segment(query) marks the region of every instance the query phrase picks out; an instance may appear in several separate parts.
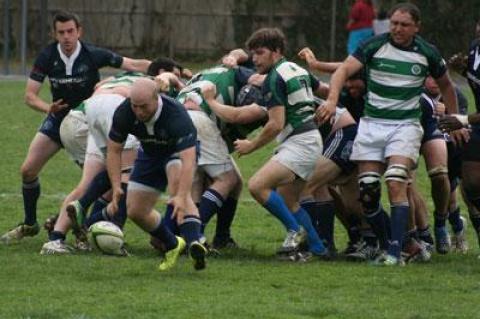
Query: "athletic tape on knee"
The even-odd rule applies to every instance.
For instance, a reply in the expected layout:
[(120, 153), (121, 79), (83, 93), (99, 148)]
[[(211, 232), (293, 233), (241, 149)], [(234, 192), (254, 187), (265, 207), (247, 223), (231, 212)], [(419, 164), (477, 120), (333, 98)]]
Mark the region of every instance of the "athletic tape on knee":
[(448, 169), (446, 166), (440, 165), (431, 169), (427, 172), (429, 177), (432, 178), (442, 175), (447, 175), (448, 173)]
[(385, 173), (385, 180), (388, 181), (395, 181), (399, 182), (406, 183), (408, 182), (409, 176), (408, 171), (409, 171), (407, 166), (402, 164), (393, 164), (389, 166), (388, 167)]
[(359, 199), (362, 205), (365, 210), (367, 214), (377, 210), (379, 205), (378, 206), (381, 196), (381, 188), (380, 181), (381, 175), (376, 172), (366, 172), (359, 175), (358, 178), (360, 198)]

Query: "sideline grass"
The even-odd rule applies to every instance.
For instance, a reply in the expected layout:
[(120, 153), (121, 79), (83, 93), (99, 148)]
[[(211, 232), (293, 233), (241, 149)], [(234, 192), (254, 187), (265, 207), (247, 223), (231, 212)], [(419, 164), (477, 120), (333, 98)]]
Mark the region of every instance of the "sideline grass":
[[(282, 229), (264, 209), (250, 200), (250, 196), (244, 191), (233, 230), (234, 237), (243, 248), (209, 260), (207, 270), (195, 273), (189, 260), (182, 258), (176, 268), (167, 273), (158, 273), (159, 258), (149, 246), (145, 234), (129, 222), (125, 228), (129, 249), (134, 256), (130, 258), (115, 258), (96, 254), (64, 256), (40, 256), (39, 251), (46, 237), (45, 232), (18, 245), (0, 247), (0, 318), (441, 318), (478, 318), (478, 295), (480, 291), (480, 261), (476, 259), (478, 249), (473, 232), (469, 228), (468, 236), (473, 249), (466, 255), (434, 256), (430, 264), (413, 264), (403, 268), (373, 268), (367, 265), (342, 262), (317, 262), (301, 265), (276, 261), (273, 254), (285, 235)], [(30, 141), (44, 116), (25, 107), (22, 101), (24, 82), (0, 82), (2, 107), (0, 113), (0, 143), (2, 147), (0, 166), (0, 233), (9, 228), (22, 219), (21, 185), (18, 172)], [(41, 175), (43, 197), (39, 201), (39, 221), (56, 212), (61, 202), (60, 194), (69, 192), (79, 179), (80, 170), (61, 151), (47, 166)], [(239, 164), (246, 180), (270, 155), (270, 149), (239, 159)], [(419, 184), (424, 194), (429, 194), (428, 183), (422, 167), (419, 173)], [(345, 245), (345, 235), (341, 227), (337, 227), (337, 245), (341, 250)]]

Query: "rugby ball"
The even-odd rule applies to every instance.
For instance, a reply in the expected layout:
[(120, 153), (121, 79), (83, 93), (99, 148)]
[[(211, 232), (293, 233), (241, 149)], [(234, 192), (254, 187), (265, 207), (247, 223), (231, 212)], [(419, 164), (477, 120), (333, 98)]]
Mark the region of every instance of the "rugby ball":
[(111, 222), (105, 221), (100, 221), (90, 226), (89, 231), (92, 244), (94, 247), (103, 253), (109, 255), (125, 256), (126, 252), (124, 248), (124, 235), (122, 231), (118, 226)]

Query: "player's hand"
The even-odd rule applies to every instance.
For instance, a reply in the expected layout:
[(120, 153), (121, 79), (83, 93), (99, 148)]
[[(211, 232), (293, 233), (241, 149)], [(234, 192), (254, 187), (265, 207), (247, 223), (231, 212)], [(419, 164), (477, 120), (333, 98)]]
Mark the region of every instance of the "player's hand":
[(232, 68), (237, 66), (237, 59), (230, 55), (227, 55), (223, 57), (222, 62), (223, 65), (229, 68)]
[(316, 58), (313, 52), (309, 47), (304, 47), (298, 54), (298, 56), (302, 59), (306, 61), (309, 66), (311, 66), (316, 60)]
[(439, 121), (439, 128), (444, 132), (449, 132), (451, 131), (460, 129), (464, 127), (464, 126), (468, 126), (468, 116), (466, 115), (456, 114), (452, 114), (450, 115), (446, 115), (440, 118)]
[(60, 100), (55, 101), (50, 105), (48, 113), (55, 113), (68, 107), (68, 104), (64, 103), (63, 104), (63, 99), (58, 99)]
[(174, 208), (171, 219), (176, 219), (177, 221), (182, 220), (185, 215), (186, 209), (186, 198), (178, 196), (173, 196), (175, 197), (170, 198), (168, 202), (168, 204), (172, 205)]
[(336, 105), (328, 100), (325, 101), (325, 102), (316, 109), (316, 119), (319, 125), (323, 124), (330, 120), (335, 113), (336, 107)]
[(159, 76), (156, 76), (154, 80), (155, 80), (157, 87), (160, 92), (168, 92), (170, 84), (168, 79), (165, 78), (161, 75), (157, 75)]
[(435, 105), (434, 111), (434, 115), (440, 117), (444, 116), (446, 112), (446, 108), (445, 104), (441, 102), (437, 102)]
[(216, 86), (212, 83), (206, 83), (202, 88), (202, 94), (205, 100), (211, 100), (215, 99), (216, 95)]
[(458, 73), (462, 74), (467, 68), (467, 66), (468, 56), (461, 52), (455, 54), (448, 59), (448, 63), (449, 67)]
[(460, 147), (462, 146), (469, 141), (470, 137), (470, 130), (469, 130), (465, 128), (460, 128), (462, 129), (451, 131), (449, 134), (454, 145)]
[(116, 214), (116, 213), (118, 210), (118, 204), (121, 198), (124, 194), (124, 193), (121, 187), (115, 187), (111, 190), (113, 191), (112, 195), (112, 199), (110, 203), (108, 204), (107, 208), (107, 212), (110, 214)]
[(254, 145), (250, 140), (246, 139), (243, 140), (237, 139), (234, 143), (235, 150), (241, 155), (245, 155), (250, 153), (253, 152), (254, 148)]

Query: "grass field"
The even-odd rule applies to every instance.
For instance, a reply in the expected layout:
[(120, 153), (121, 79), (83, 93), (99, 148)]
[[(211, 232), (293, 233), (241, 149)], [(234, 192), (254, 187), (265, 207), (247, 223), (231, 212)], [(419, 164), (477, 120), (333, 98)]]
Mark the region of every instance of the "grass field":
[[(176, 268), (166, 274), (158, 272), (159, 257), (148, 245), (147, 236), (129, 221), (126, 227), (127, 242), (134, 257), (126, 258), (107, 257), (95, 253), (66, 256), (40, 256), (39, 252), (47, 234), (42, 231), (39, 236), (27, 239), (18, 245), (0, 246), (0, 318), (339, 318), (479, 318), (480, 268), (476, 239), (470, 227), (467, 234), (472, 248), (467, 255), (434, 256), (429, 264), (413, 264), (400, 268), (377, 268), (364, 264), (354, 264), (340, 261), (294, 264), (277, 261), (274, 256), (275, 249), (282, 243), (284, 232), (280, 225), (244, 191), (232, 233), (242, 248), (210, 260), (205, 271), (195, 272), (189, 260), (182, 258)], [(30, 110), (23, 102), (24, 82), (0, 82), (0, 144), (2, 149), (0, 163), (0, 229), (2, 233), (23, 219), (19, 168), (43, 115)], [(63, 196), (73, 188), (80, 176), (79, 170), (62, 151), (47, 166), (41, 174), (42, 196), (39, 202), (39, 222), (57, 211)], [(269, 150), (265, 150), (239, 159), (239, 164), (246, 180), (269, 156)], [(424, 194), (430, 193), (423, 167), (419, 171), (419, 184)], [(337, 226), (337, 246), (342, 250), (346, 242), (344, 230)], [(431, 206), (430, 196), (425, 196)]]

